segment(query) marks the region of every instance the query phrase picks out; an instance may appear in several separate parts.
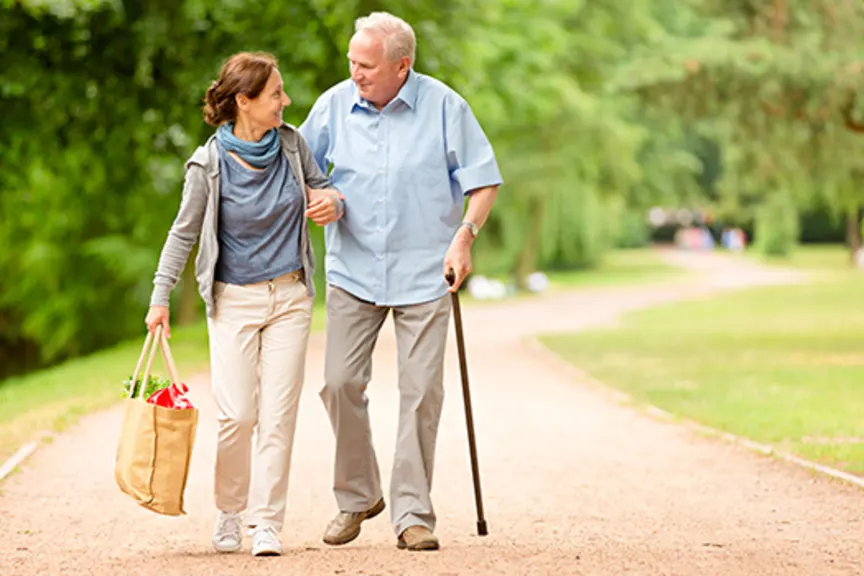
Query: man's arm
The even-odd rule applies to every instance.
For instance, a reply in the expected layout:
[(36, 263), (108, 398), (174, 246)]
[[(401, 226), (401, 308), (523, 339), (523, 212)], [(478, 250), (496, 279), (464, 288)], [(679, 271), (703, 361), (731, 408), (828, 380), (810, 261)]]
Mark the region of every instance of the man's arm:
[[(478, 229), (485, 224), (497, 195), (502, 179), (491, 144), (476, 119), (468, 104), (454, 93), (445, 103), (446, 109), (445, 138), (450, 176), (469, 197), (467, 208), (462, 219), (471, 223)], [(460, 225), (445, 256), (443, 272), (445, 276), (451, 268), (455, 274), (455, 280), (449, 291), (456, 291), (472, 269), (471, 248), (475, 239), (469, 227)]]
[(492, 186), (481, 188), (469, 192), (469, 200), (463, 220), (471, 222), (480, 228), (485, 224), (497, 196), (499, 185)]
[[(471, 248), (476, 238), (467, 226), (460, 226), (445, 256), (444, 265), (444, 271), (445, 277), (449, 270), (453, 270), (455, 274), (455, 281), (450, 288), (451, 293), (456, 291), (472, 269)], [(468, 204), (463, 219), (474, 224), (479, 228), (485, 224), (498, 193), (498, 185), (480, 188), (469, 192)]]

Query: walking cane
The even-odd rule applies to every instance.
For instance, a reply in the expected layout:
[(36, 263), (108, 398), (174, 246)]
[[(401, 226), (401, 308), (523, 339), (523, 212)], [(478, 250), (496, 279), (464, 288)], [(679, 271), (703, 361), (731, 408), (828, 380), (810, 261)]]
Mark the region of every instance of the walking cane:
[[(477, 532), (480, 537), (488, 534), (487, 525), (484, 516), (477, 455), (467, 367), (460, 303), (458, 291), (453, 291), (451, 295), (458, 352), (460, 367), (463, 397), (466, 417), (471, 465), (472, 471), (477, 517)], [(452, 286), (455, 281), (455, 273), (451, 268), (446, 275), (447, 282)]]

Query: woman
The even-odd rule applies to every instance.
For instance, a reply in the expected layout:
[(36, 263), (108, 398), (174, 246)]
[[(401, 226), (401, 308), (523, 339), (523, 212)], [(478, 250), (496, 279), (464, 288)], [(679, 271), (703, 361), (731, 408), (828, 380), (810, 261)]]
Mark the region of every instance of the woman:
[[(169, 296), (180, 275), (196, 240), (200, 240), (196, 269), (199, 290), (207, 309), (213, 395), (218, 409), (218, 439), (215, 472), (215, 499), (219, 514), (212, 542), (218, 552), (232, 552), (241, 549), (244, 511), (246, 524), (252, 528), (252, 553), (257, 556), (282, 554), (279, 536), (284, 517), (291, 455), (299, 397), (301, 392), (313, 302), (313, 258), (305, 215), (321, 226), (341, 217), (342, 200), (316, 165), (302, 137), (282, 120), (282, 111), (289, 103), (274, 56), (262, 53), (240, 53), (230, 57), (205, 95), (204, 120), (218, 130), (188, 161), (181, 204), (160, 256), (146, 325), (153, 332), (160, 324), (169, 336)], [(257, 443), (253, 450), (252, 436), (257, 427)]]

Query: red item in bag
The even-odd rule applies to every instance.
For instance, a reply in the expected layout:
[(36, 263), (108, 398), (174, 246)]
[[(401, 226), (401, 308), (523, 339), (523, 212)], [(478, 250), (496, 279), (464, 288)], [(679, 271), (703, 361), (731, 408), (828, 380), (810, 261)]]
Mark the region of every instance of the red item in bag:
[(188, 388), (183, 382), (179, 383), (174, 383), (167, 387), (152, 394), (147, 400), (148, 403), (163, 407), (177, 409), (190, 409), (194, 408), (186, 395)]

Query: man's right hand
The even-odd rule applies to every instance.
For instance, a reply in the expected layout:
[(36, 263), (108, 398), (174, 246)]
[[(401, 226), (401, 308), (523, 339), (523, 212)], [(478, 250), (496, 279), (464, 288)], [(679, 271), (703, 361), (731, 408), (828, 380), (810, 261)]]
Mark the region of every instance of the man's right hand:
[(161, 325), (166, 338), (170, 338), (171, 335), (169, 321), (169, 308), (165, 306), (151, 306), (146, 317), (145, 322), (149, 331), (153, 334), (158, 326)]

